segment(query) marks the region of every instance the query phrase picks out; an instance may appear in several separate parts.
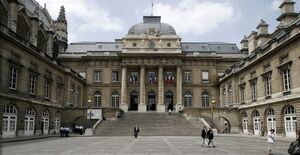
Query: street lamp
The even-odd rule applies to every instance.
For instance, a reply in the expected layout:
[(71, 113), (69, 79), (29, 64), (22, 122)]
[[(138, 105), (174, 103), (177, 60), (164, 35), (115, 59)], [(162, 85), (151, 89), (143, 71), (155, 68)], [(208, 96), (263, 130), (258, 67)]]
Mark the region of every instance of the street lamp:
[(213, 99), (211, 103), (212, 105), (211, 104), (211, 108), (212, 122), (212, 127), (214, 127), (213, 113), (213, 109), (216, 102), (214, 99)]

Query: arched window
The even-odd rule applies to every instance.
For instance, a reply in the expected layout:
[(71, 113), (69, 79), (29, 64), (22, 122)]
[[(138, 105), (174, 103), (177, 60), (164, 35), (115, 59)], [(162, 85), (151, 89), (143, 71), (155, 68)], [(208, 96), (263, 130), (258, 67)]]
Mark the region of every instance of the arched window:
[(287, 107), (286, 107), (285, 111), (285, 115), (295, 114), (295, 111), (293, 106), (289, 106)]
[(111, 102), (112, 106), (113, 107), (119, 107), (119, 96), (118, 91), (117, 93), (116, 91), (112, 93), (111, 100), (112, 104)]
[(274, 116), (274, 110), (270, 108), (269, 110), (268, 108), (267, 115), (268, 116)]
[(101, 95), (100, 91), (96, 91), (94, 95), (94, 107), (101, 107)]
[(61, 112), (57, 111), (55, 114), (54, 121), (54, 126), (55, 124), (54, 129), (56, 133), (58, 133), (60, 129), (60, 124), (61, 120), (60, 122), (61, 118)]
[(14, 136), (16, 132), (17, 120), (17, 110), (15, 106), (11, 104), (4, 107), (6, 108), (3, 109), (3, 113), (2, 128), (2, 133), (3, 135)]
[(245, 112), (243, 112), (242, 115), (243, 119), (244, 118), (248, 117), (247, 113)]
[(191, 91), (190, 93), (189, 91), (185, 93), (184, 98), (184, 107), (192, 107), (192, 96)]
[(25, 135), (32, 135), (34, 134), (35, 124), (35, 112), (33, 108), (31, 107), (29, 108), (27, 108), (25, 118)]
[(49, 132), (49, 119), (50, 113), (49, 115), (49, 110), (46, 109), (42, 111), (42, 125), (43, 131), (42, 129), (43, 134), (48, 134)]
[(253, 117), (259, 117), (260, 115), (258, 111), (256, 111), (253, 113)]
[(205, 92), (202, 93), (202, 107), (209, 107), (209, 93), (205, 91)]

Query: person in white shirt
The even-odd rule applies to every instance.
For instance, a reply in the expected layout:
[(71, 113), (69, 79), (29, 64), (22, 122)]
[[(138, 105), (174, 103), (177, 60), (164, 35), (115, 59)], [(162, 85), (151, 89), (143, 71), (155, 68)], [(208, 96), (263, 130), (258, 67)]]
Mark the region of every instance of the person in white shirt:
[(274, 145), (275, 141), (275, 130), (274, 129), (270, 129), (272, 130), (268, 131), (267, 138), (267, 140), (269, 144), (269, 155), (273, 155), (272, 150), (272, 146)]

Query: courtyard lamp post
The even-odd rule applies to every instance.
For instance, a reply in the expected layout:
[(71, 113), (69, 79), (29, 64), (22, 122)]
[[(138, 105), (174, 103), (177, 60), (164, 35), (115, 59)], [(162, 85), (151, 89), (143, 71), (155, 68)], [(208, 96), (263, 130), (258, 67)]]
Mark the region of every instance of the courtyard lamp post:
[(213, 114), (213, 110), (215, 109), (213, 109), (216, 102), (214, 99), (213, 99), (211, 103), (211, 110), (212, 124), (212, 129), (214, 126)]

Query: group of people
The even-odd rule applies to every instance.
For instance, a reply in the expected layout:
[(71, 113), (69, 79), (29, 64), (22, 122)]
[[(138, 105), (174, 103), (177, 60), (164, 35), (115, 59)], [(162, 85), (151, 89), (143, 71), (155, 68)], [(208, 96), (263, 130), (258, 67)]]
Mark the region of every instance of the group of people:
[(83, 127), (81, 124), (80, 126), (76, 125), (74, 130), (75, 134), (79, 134), (82, 135), (83, 133)]
[(214, 148), (215, 146), (213, 142), (214, 135), (213, 131), (211, 127), (208, 129), (207, 128), (205, 125), (203, 129), (202, 128), (201, 136), (203, 140), (202, 145), (200, 146), (204, 147), (206, 144), (206, 139), (208, 139), (207, 147), (211, 147), (210, 146), (211, 143)]
[(69, 137), (69, 128), (67, 127), (60, 127), (60, 133), (61, 137)]

